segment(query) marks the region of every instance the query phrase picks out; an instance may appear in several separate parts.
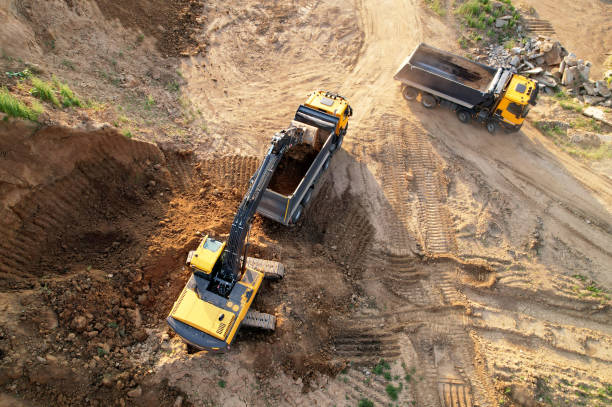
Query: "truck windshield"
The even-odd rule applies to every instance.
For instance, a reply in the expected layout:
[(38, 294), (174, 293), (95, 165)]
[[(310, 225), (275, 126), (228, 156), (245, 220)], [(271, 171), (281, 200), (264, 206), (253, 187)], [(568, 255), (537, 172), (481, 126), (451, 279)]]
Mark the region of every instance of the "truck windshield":
[(514, 114), (517, 118), (520, 118), (522, 114), (523, 108), (525, 106), (522, 106), (516, 103), (512, 102), (508, 105), (507, 109), (510, 113)]

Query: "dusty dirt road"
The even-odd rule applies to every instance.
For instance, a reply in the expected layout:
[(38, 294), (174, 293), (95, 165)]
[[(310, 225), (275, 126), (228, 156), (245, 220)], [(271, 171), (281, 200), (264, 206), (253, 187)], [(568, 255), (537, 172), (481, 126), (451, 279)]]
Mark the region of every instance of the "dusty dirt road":
[[(174, 147), (115, 143), (112, 134), (93, 132), (91, 153), (82, 156), (61, 150), (67, 161), (48, 165), (54, 175), (43, 179), (29, 179), (30, 167), (23, 169), (11, 183), (10, 206), (21, 210), (11, 220), (9, 241), (0, 247), (5, 261), (0, 267), (6, 288), (1, 299), (8, 333), (19, 332), (32, 341), (15, 346), (24, 360), (30, 355), (61, 354), (23, 366), (26, 377), (7, 395), (26, 394), (24, 404), (49, 396), (64, 404), (72, 365), (85, 378), (73, 394), (74, 400), (146, 404), (156, 399), (173, 402), (177, 396), (194, 405), (228, 405), (353, 406), (365, 398), (379, 405), (443, 406), (556, 405), (605, 405), (612, 400), (612, 314), (607, 294), (612, 287), (612, 183), (560, 151), (528, 124), (520, 133), (491, 136), (477, 126), (460, 124), (452, 113), (405, 102), (392, 76), (400, 61), (421, 41), (453, 51), (455, 32), (418, 1), (299, 1), (287, 5), (215, 2), (204, 6), (206, 54), (183, 59), (184, 92), (208, 119), (207, 136), (197, 141), (194, 154)], [(355, 110), (343, 148), (333, 162), (301, 226), (288, 230), (258, 218), (252, 233), (257, 256), (283, 260), (288, 270), (285, 281), (264, 287), (254, 307), (278, 315), (279, 327), (272, 335), (243, 330), (230, 354), (215, 356), (192, 353), (166, 330), (163, 319), (189, 274), (182, 266), (186, 252), (198, 242), (197, 230), (225, 237), (245, 185), (274, 132), (287, 126), (296, 107), (314, 87), (335, 90), (347, 97)], [(36, 267), (15, 276), (43, 241), (51, 254), (37, 258), (46, 278), (31, 286)], [(45, 136), (33, 131), (15, 163), (43, 152)], [(21, 329), (18, 318), (41, 308), (46, 316)], [(51, 365), (62, 378), (55, 387), (43, 373)], [(119, 191), (110, 207), (103, 205), (108, 190)], [(71, 229), (71, 219), (92, 219), (81, 228)], [(142, 396), (123, 396), (138, 381)], [(87, 292), (87, 300), (71, 305), (77, 292)], [(73, 147), (88, 135), (70, 133)], [(33, 292), (42, 293), (39, 300), (23, 300)], [(59, 338), (74, 331), (78, 334), (69, 342)], [(75, 317), (88, 312), (83, 328)], [(94, 295), (98, 289), (113, 301)], [(71, 218), (61, 215), (68, 206)]]

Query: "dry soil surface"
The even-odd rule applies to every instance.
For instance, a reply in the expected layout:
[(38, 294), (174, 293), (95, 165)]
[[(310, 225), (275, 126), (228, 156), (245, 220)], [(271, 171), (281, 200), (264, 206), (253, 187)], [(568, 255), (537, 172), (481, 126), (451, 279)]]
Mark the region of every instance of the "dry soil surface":
[[(6, 238), (0, 246), (0, 306), (4, 310), (0, 340), (2, 402), (28, 405), (53, 400), (55, 404), (158, 404), (228, 405), (354, 406), (366, 398), (376, 405), (457, 406), (609, 405), (612, 400), (612, 315), (608, 294), (612, 288), (612, 182), (559, 150), (529, 124), (520, 133), (491, 135), (475, 125), (463, 125), (449, 112), (406, 102), (392, 76), (399, 63), (421, 41), (453, 51), (455, 33), (419, 1), (298, 1), (289, 4), (211, 2), (203, 8), (206, 52), (181, 60), (185, 92), (208, 120), (208, 134), (187, 150), (170, 143), (155, 145), (126, 139), (110, 129), (32, 128), (12, 122), (2, 124), (2, 226)], [(273, 133), (287, 126), (296, 108), (313, 87), (335, 90), (347, 97), (355, 111), (342, 150), (337, 153), (300, 225), (290, 230), (258, 217), (252, 235), (255, 255), (283, 261), (287, 269), (286, 279), (263, 287), (254, 308), (277, 315), (278, 327), (272, 335), (243, 329), (230, 353), (212, 356), (191, 351), (164, 326), (164, 318), (190, 273), (182, 267), (187, 251), (196, 245), (202, 232), (225, 238), (244, 189)]]

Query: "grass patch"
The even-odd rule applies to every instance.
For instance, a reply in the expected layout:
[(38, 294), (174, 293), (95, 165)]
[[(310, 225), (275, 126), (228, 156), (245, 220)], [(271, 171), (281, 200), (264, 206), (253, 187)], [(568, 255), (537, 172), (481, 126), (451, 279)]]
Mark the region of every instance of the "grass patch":
[(446, 15), (446, 11), (444, 7), (443, 0), (425, 0), (425, 2), (429, 8), (441, 17), (445, 16)]
[[(457, 5), (457, 2), (453, 2), (454, 12), (459, 18), (462, 28), (467, 29), (470, 33), (469, 37), (476, 41), (480, 41), (485, 38), (490, 42), (496, 42), (502, 44), (508, 40), (516, 37), (517, 33), (516, 29), (520, 16), (519, 12), (513, 6), (510, 1), (496, 2), (492, 2), (488, 0), (469, 0)], [(504, 16), (510, 16), (506, 24), (502, 27), (495, 27), (496, 19)]]
[(597, 133), (602, 131), (602, 127), (600, 122), (592, 118), (578, 117), (570, 123), (570, 127), (576, 129), (580, 129), (593, 132), (597, 132)]
[(374, 374), (378, 375), (382, 375), (390, 370), (390, 365), (383, 359), (381, 359), (377, 365), (372, 370)]
[(147, 96), (145, 99), (145, 108), (146, 110), (150, 110), (152, 106), (154, 106), (156, 103), (152, 95), (147, 95)]
[(219, 380), (218, 382), (218, 386), (221, 388), (225, 388), (226, 386), (226, 381), (224, 380)]
[(29, 120), (36, 121), (40, 113), (42, 113), (42, 106), (38, 104), (29, 107), (14, 96), (5, 88), (0, 88), (0, 110), (8, 115), (8, 116), (22, 118)]
[(361, 398), (358, 403), (358, 407), (374, 407), (374, 403), (370, 400), (366, 398)]
[(60, 95), (62, 100), (62, 105), (65, 107), (82, 107), (83, 103), (80, 100), (74, 93), (67, 84), (61, 83), (58, 82)]
[(564, 92), (565, 91), (561, 90), (555, 94), (554, 93), (553, 99), (557, 100), (562, 108), (566, 110), (570, 110), (575, 111), (582, 114), (583, 109), (582, 105), (572, 97)]
[(401, 393), (402, 387), (400, 383), (400, 386), (396, 387), (391, 384), (387, 384), (385, 388), (385, 390), (388, 395), (393, 401), (397, 401), (400, 391)]
[(59, 107), (60, 105), (59, 99), (57, 97), (53, 88), (52, 84), (44, 81), (36, 77), (32, 77), (32, 85), (33, 87), (30, 92), (34, 96), (44, 101), (50, 102), (54, 105)]
[(577, 145), (568, 140), (565, 130), (556, 125), (551, 125), (545, 122), (536, 122), (535, 125), (540, 131), (556, 145), (569, 154), (574, 157), (592, 161), (597, 161), (612, 158), (612, 146), (608, 143), (603, 143), (597, 147), (584, 148)]
[(131, 131), (126, 129), (127, 130), (123, 130), (122, 134), (127, 138), (131, 139), (132, 137), (133, 139), (133, 135)]

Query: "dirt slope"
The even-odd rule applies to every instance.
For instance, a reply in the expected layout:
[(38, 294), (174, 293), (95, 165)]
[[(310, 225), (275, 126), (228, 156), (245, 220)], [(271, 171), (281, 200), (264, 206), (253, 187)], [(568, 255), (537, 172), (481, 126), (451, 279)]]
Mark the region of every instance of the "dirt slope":
[[(23, 214), (5, 218), (8, 239), (2, 248), (2, 291), (5, 331), (1, 337), (3, 391), (35, 403), (45, 400), (145, 405), (156, 397), (169, 405), (179, 398), (195, 405), (353, 405), (366, 398), (378, 405), (469, 406), (608, 405), (612, 399), (612, 313), (606, 292), (610, 292), (612, 184), (560, 151), (527, 124), (520, 133), (491, 136), (477, 126), (460, 124), (452, 113), (406, 103), (392, 77), (398, 63), (421, 41), (452, 50), (456, 34), (420, 2), (370, 1), (347, 2), (299, 0), (289, 5), (211, 2), (203, 9), (206, 53), (181, 60), (186, 92), (208, 120), (209, 137), (193, 153), (168, 145), (155, 146), (129, 142), (99, 129), (90, 145), (81, 141), (92, 134), (69, 133), (74, 147), (63, 147), (57, 130), (7, 132), (7, 146), (15, 135), (24, 141), (18, 157), (2, 167), (4, 211)], [(254, 307), (277, 315), (280, 325), (273, 335), (242, 330), (230, 354), (214, 356), (191, 352), (164, 326), (164, 317), (189, 274), (182, 266), (186, 252), (200, 239), (195, 232), (209, 232), (223, 238), (229, 230), (234, 209), (273, 132), (286, 127), (296, 107), (313, 87), (336, 90), (348, 98), (355, 110), (342, 151), (336, 155), (301, 225), (290, 230), (258, 218), (252, 233), (256, 256), (283, 260), (287, 268), (286, 280), (263, 288)], [(61, 394), (72, 373), (66, 366), (76, 367), (83, 381), (65, 400)], [(56, 162), (33, 160), (49, 140), (53, 140)], [(56, 385), (41, 375), (47, 365), (57, 369), (60, 380)], [(14, 361), (24, 361), (21, 370), (13, 370)], [(142, 395), (127, 396), (139, 387)]]

